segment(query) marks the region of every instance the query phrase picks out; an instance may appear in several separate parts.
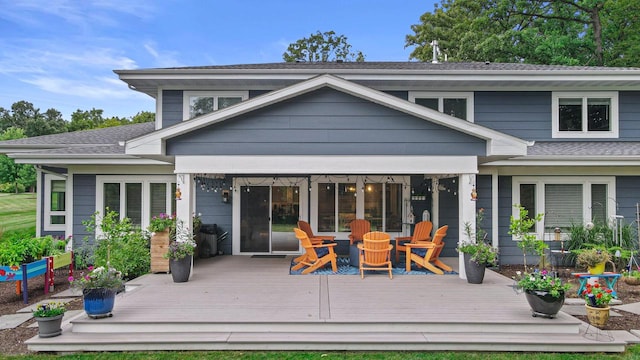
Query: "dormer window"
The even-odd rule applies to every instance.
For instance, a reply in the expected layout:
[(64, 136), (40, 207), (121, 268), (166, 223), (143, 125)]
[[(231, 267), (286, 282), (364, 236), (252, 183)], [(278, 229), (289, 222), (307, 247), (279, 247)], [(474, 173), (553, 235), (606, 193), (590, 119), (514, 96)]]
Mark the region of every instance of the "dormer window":
[(248, 92), (244, 91), (232, 91), (228, 92), (220, 91), (185, 91), (183, 94), (183, 120), (187, 120), (227, 107), (240, 103), (248, 98)]
[(618, 138), (618, 92), (587, 92), (583, 93), (555, 92), (552, 99), (553, 113), (553, 138)]
[(472, 122), (473, 122), (473, 92), (466, 93), (454, 92), (443, 92), (433, 93), (429, 92), (409, 92), (409, 101), (449, 115), (455, 117)]

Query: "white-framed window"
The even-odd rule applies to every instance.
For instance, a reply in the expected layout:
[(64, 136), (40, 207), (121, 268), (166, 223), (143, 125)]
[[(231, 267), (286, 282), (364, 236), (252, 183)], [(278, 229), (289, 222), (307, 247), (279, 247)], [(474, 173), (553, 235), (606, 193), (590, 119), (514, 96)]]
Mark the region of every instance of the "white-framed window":
[(414, 92), (409, 92), (409, 101), (429, 108), (470, 122), (474, 122), (474, 96), (473, 92)]
[(44, 175), (44, 231), (65, 231), (66, 215), (66, 178), (48, 173)]
[(120, 219), (129, 218), (133, 225), (144, 229), (148, 227), (151, 218), (161, 213), (174, 214), (176, 207), (175, 193), (176, 189), (176, 176), (168, 175), (130, 176), (118, 175), (103, 175), (96, 177), (96, 210), (101, 216), (105, 214), (107, 209), (118, 212)]
[[(540, 239), (549, 240), (555, 240), (555, 228), (560, 228), (563, 238), (566, 238), (572, 225), (580, 225), (589, 222), (609, 224), (616, 211), (615, 177), (609, 176), (591, 176), (587, 177), (559, 176), (529, 176), (525, 177), (513, 177), (512, 188), (512, 198), (514, 204), (520, 204), (533, 216), (540, 213), (544, 214), (543, 221), (537, 223), (535, 229), (531, 229), (532, 233), (536, 233)], [(519, 215), (515, 206), (512, 210), (512, 214), (516, 219)]]
[(403, 215), (405, 200), (408, 201), (408, 192), (404, 190), (408, 188), (409, 178), (400, 176), (394, 177), (392, 181), (388, 177), (372, 176), (322, 176), (318, 178), (312, 178), (311, 187), (312, 204), (316, 204), (311, 210), (311, 219), (317, 226), (317, 231), (323, 233), (344, 233), (345, 237), (350, 231), (348, 224), (356, 218), (370, 221), (372, 231), (383, 231), (393, 233), (401, 233), (403, 229)]
[(248, 91), (183, 91), (183, 120), (187, 120), (199, 116), (236, 104), (248, 99)]
[(618, 92), (554, 92), (552, 95), (552, 138), (618, 138), (619, 134), (619, 123)]

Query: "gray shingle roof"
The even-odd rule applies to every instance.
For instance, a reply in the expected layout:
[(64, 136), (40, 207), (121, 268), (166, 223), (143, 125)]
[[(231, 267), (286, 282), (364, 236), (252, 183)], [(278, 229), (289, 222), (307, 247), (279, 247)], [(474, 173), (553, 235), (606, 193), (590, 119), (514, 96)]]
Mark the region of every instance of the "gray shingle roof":
[(44, 147), (48, 146), (55, 147), (60, 145), (71, 146), (93, 145), (100, 144), (107, 144), (111, 145), (147, 134), (155, 130), (155, 124), (152, 122), (144, 123), (105, 128), (55, 134), (5, 141), (0, 141), (0, 147), (9, 147), (17, 145), (34, 146)]
[[(585, 70), (640, 70), (637, 68), (620, 68), (577, 66), (551, 65), (544, 65), (517, 63), (461, 62), (444, 62), (435, 64), (430, 62), (408, 62), (297, 62), (286, 62), (254, 64), (220, 65), (164, 68), (167, 70), (190, 69), (199, 70), (252, 70), (287, 70), (298, 69), (302, 70), (319, 69), (335, 69), (356, 70), (360, 69), (377, 70), (432, 70), (436, 71), (447, 70), (487, 70), (494, 71), (498, 70), (511, 71), (523, 71), (538, 70), (552, 71), (557, 70), (561, 71), (572, 70), (578, 71)], [(153, 69), (141, 69), (142, 71)]]
[(532, 146), (528, 148), (528, 156), (640, 156), (640, 142), (620, 141), (616, 142), (612, 141), (596, 141), (592, 142), (578, 141), (568, 141), (566, 142), (537, 142)]

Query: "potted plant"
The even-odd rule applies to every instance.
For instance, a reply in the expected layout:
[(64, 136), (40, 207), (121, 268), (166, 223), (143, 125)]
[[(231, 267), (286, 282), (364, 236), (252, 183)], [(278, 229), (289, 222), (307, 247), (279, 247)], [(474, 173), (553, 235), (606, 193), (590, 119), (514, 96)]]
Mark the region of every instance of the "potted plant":
[(612, 294), (612, 290), (601, 286), (599, 283), (592, 284), (587, 284), (585, 289), (582, 294), (585, 299), (585, 304), (587, 312), (587, 317), (591, 325), (598, 327), (603, 327), (609, 319), (610, 311), (609, 304), (613, 297)]
[(191, 265), (196, 246), (193, 236), (193, 234), (181, 221), (176, 224), (176, 239), (169, 244), (167, 252), (163, 256), (169, 260), (170, 269), (172, 276), (174, 282), (184, 282), (188, 281), (190, 275)]
[(526, 298), (532, 310), (533, 317), (540, 316), (554, 318), (563, 305), (565, 298), (565, 292), (570, 289), (570, 284), (564, 284), (560, 278), (552, 275), (543, 269), (532, 273), (522, 273), (518, 271), (516, 274), (516, 287), (525, 293)]
[(623, 270), (623, 274), (622, 278), (625, 283), (629, 285), (640, 285), (640, 271), (636, 270), (629, 271)]
[(150, 247), (150, 267), (152, 273), (164, 272), (165, 273), (169, 271), (169, 261), (162, 256), (167, 252), (170, 240), (170, 231), (175, 228), (175, 217), (173, 217), (168, 214), (160, 213), (159, 215), (152, 218), (147, 229), (151, 232)]
[(124, 285), (121, 273), (112, 267), (96, 267), (98, 268), (88, 267), (89, 273), (76, 278), (70, 276), (69, 280), (72, 288), (81, 290), (83, 295), (84, 309), (88, 316), (95, 319), (99, 318), (112, 316), (111, 312), (113, 309), (116, 293), (122, 289)]
[(525, 274), (527, 270), (526, 254), (529, 252), (538, 255), (543, 261), (544, 257), (544, 252), (548, 247), (543, 240), (538, 239), (535, 230), (535, 224), (542, 220), (544, 214), (540, 213), (530, 219), (528, 211), (520, 204), (512, 205), (517, 208), (519, 215), (518, 217), (510, 216), (510, 228), (508, 233), (519, 240), (517, 246), (523, 251), (523, 263)]
[(609, 252), (603, 249), (598, 249), (594, 248), (580, 251), (576, 259), (576, 262), (578, 266), (586, 267), (589, 273), (593, 275), (601, 274), (604, 272), (606, 263), (611, 260), (611, 256)]
[(46, 302), (38, 305), (33, 311), (33, 316), (37, 321), (39, 329), (38, 336), (45, 338), (52, 337), (60, 335), (62, 331), (61, 326), (63, 317), (66, 310), (65, 304), (62, 302)]
[(497, 266), (498, 258), (498, 249), (493, 247), (486, 242), (487, 232), (481, 228), (484, 215), (484, 209), (480, 208), (476, 215), (476, 227), (475, 234), (471, 228), (471, 224), (467, 222), (464, 226), (468, 241), (459, 242), (456, 250), (464, 255), (465, 269), (466, 278), (469, 283), (478, 284), (483, 282), (486, 266)]

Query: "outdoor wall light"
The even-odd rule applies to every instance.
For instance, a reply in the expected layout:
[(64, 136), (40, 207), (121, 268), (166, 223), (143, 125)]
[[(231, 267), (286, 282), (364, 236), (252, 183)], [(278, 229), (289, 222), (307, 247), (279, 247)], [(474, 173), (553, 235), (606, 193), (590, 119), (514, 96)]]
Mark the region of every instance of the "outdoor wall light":
[(222, 193), (222, 202), (224, 203), (228, 203), (230, 199), (230, 191), (228, 190), (222, 190), (221, 195)]

